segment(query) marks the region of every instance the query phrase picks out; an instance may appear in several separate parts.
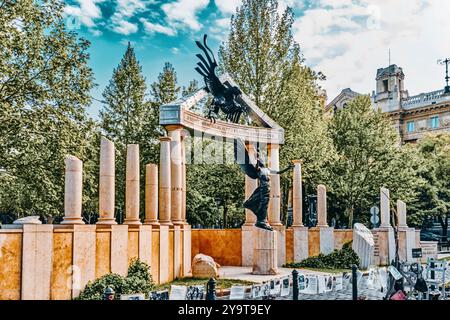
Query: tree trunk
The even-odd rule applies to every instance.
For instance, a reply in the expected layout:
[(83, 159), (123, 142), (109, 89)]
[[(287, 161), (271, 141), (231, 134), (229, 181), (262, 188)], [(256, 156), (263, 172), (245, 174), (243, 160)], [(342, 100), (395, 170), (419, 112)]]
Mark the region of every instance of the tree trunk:
[(448, 238), (448, 215), (446, 215), (444, 219), (442, 216), (439, 216), (438, 218), (440, 225), (441, 223), (442, 231), (442, 236), (445, 242)]
[(228, 209), (227, 205), (224, 205), (223, 216), (223, 229), (226, 229), (227, 227), (227, 217)]

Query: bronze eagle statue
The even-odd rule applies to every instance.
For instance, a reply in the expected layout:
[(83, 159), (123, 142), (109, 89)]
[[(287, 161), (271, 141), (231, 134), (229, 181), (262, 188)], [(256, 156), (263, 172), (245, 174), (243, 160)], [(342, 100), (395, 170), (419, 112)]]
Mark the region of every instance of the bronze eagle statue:
[(223, 84), (216, 75), (215, 71), (218, 65), (213, 53), (206, 44), (207, 36), (206, 33), (203, 38), (203, 45), (200, 41), (195, 41), (197, 46), (203, 51), (204, 55), (198, 54), (196, 56), (200, 61), (195, 69), (204, 78), (205, 86), (206, 84), (205, 90), (214, 96), (206, 117), (215, 123), (220, 110), (226, 115), (226, 120), (234, 123), (238, 123), (243, 112), (245, 112), (245, 108), (236, 100), (242, 93), (238, 87), (227, 84)]

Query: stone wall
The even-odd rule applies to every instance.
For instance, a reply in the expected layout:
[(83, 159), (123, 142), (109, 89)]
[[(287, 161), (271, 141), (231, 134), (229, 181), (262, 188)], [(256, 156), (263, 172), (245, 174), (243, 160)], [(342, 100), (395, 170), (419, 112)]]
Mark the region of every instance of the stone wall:
[[(215, 261), (221, 265), (230, 266), (242, 266), (242, 250), (241, 241), (242, 233), (241, 229), (192, 229), (192, 259), (196, 254), (201, 253), (213, 257)], [(318, 255), (320, 251), (319, 236), (319, 230), (309, 229), (308, 243), (309, 251), (309, 256)], [(344, 243), (352, 240), (352, 230), (334, 230), (334, 240), (335, 249), (340, 249)], [(293, 229), (289, 228), (286, 231), (286, 262), (293, 262), (294, 252), (294, 248)]]
[(156, 283), (163, 283), (187, 275), (184, 267), (185, 261), (183, 254), (190, 246), (190, 227), (154, 227), (147, 225), (109, 225), (5, 225), (6, 229), (0, 229), (0, 300), (38, 299), (67, 300), (76, 297), (88, 282), (109, 273), (115, 273), (126, 275), (129, 264), (135, 257), (150, 265), (152, 277)]

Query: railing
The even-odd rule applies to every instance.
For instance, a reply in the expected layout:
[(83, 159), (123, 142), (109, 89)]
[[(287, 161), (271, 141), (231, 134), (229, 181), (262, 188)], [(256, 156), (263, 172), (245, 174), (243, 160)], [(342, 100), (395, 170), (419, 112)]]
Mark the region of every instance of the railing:
[(450, 95), (445, 95), (444, 89), (432, 92), (419, 94), (420, 95), (413, 96), (407, 99), (403, 100), (402, 105), (404, 109), (411, 109), (436, 103), (446, 101), (450, 101)]

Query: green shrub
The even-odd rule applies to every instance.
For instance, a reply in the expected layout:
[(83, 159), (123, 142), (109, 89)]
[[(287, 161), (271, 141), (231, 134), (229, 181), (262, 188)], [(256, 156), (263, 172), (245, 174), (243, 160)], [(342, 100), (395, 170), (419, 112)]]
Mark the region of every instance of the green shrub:
[(79, 300), (102, 300), (105, 289), (109, 286), (115, 290), (115, 299), (119, 299), (120, 295), (123, 294), (144, 293), (148, 297), (149, 292), (153, 290), (155, 286), (150, 273), (150, 267), (145, 263), (137, 259), (133, 260), (128, 269), (128, 272), (126, 278), (117, 274), (107, 274), (87, 284), (85, 288), (76, 299)]
[(300, 262), (295, 263), (291, 263), (285, 264), (285, 267), (292, 268), (303, 268), (326, 269), (350, 269), (353, 264), (359, 265), (360, 261), (358, 256), (353, 250), (351, 246), (352, 241), (344, 244), (341, 250), (335, 250), (331, 253), (327, 255), (319, 254), (318, 256), (310, 257)]

